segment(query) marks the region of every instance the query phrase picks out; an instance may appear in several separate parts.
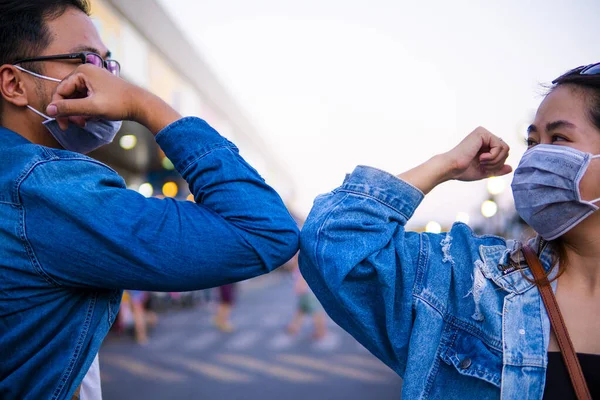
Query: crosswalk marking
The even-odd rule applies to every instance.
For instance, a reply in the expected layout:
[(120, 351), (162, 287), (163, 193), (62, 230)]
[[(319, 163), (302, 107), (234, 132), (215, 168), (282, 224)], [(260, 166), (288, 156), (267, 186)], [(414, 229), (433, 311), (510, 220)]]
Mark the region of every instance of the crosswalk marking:
[(187, 350), (204, 350), (210, 346), (219, 339), (219, 333), (215, 331), (211, 330), (211, 331), (201, 333), (199, 336), (193, 338), (186, 341), (184, 348)]
[(336, 358), (343, 362), (355, 365), (360, 367), (371, 368), (392, 373), (395, 372), (386, 365), (381, 361), (376, 358), (372, 357), (356, 355), (348, 354), (336, 356)]
[(152, 367), (144, 363), (133, 360), (127, 357), (115, 355), (103, 355), (102, 362), (118, 367), (131, 373), (137, 376), (149, 379), (172, 383), (173, 382), (181, 382), (185, 380), (187, 376), (154, 366)]
[(252, 320), (253, 316), (247, 314), (237, 315), (234, 314), (232, 317), (232, 323), (234, 327), (238, 328), (246, 325)]
[(198, 320), (197, 325), (201, 326), (202, 327), (214, 327), (214, 324), (213, 317), (207, 316)]
[(289, 363), (299, 366), (308, 368), (349, 378), (370, 382), (384, 382), (387, 380), (380, 376), (353, 368), (345, 367), (308, 357), (295, 355), (280, 355), (278, 358), (283, 361)]
[(178, 334), (168, 333), (161, 337), (157, 338), (151, 338), (148, 347), (153, 350), (160, 350), (174, 347), (174, 345), (182, 341), (187, 340), (182, 334)]
[(237, 334), (231, 339), (226, 343), (226, 348), (230, 350), (244, 350), (249, 348), (253, 346), (261, 337), (260, 332), (256, 331), (245, 331)]
[[(253, 317), (250, 315), (233, 315), (231, 319), (232, 324), (235, 328), (239, 328), (247, 325), (251, 322)], [(210, 316), (204, 316), (203, 318), (199, 318), (195, 324), (204, 327), (215, 327), (214, 316), (208, 315)]]
[(261, 325), (264, 327), (269, 328), (274, 328), (276, 327), (285, 325), (289, 318), (287, 315), (278, 313), (269, 313), (265, 315), (264, 315), (261, 321)]
[(247, 383), (252, 381), (252, 378), (248, 375), (226, 368), (212, 364), (188, 359), (181, 357), (168, 357), (167, 360), (182, 366), (191, 371), (202, 374), (209, 377), (222, 382), (235, 383)]
[(282, 350), (287, 349), (294, 345), (297, 341), (297, 337), (293, 337), (287, 333), (281, 332), (276, 335), (273, 338), (268, 344), (268, 347), (274, 350)]
[(341, 338), (339, 334), (329, 331), (325, 337), (321, 339), (314, 343), (312, 347), (315, 349), (323, 351), (332, 351), (336, 349), (340, 346), (341, 342)]
[(255, 358), (245, 356), (229, 354), (223, 354), (218, 357), (222, 362), (246, 368), (290, 381), (299, 382), (317, 382), (321, 380), (320, 378), (312, 374), (281, 366), (268, 363)]
[(193, 323), (194, 320), (198, 318), (197, 314), (195, 315), (190, 312), (184, 312), (186, 313), (181, 313), (176, 315), (170, 316), (169, 317), (165, 322), (167, 324), (172, 326), (177, 325), (185, 325), (191, 323)]

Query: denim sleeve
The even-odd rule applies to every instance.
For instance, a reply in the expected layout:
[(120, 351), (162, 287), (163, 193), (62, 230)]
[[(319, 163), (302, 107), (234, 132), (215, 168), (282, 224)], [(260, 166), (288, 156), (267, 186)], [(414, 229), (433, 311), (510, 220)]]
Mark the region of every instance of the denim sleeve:
[(21, 185), (20, 192), (26, 215), (26, 235), (32, 250), (32, 260), (49, 281), (60, 286), (167, 291), (185, 291), (215, 286), (246, 279), (271, 271), (292, 257), (298, 246), (298, 229), (278, 194), (243, 160), (235, 146), (198, 118), (186, 118), (169, 125), (155, 139), (188, 183), (197, 203), (168, 199), (146, 198), (134, 191), (126, 189), (122, 178), (106, 166), (87, 158), (68, 159), (59, 157), (36, 165)]
[(413, 287), (417, 276), (421, 239), (419, 234), (405, 231), (405, 225), (424, 196), (419, 190), (392, 175), (372, 168), (358, 166), (341, 187), (328, 194), (318, 197), (301, 233), (300, 269), (303, 275), (333, 320), (352, 335), (364, 346), (398, 373), (403, 374), (406, 362), (408, 343), (411, 334), (413, 317)]

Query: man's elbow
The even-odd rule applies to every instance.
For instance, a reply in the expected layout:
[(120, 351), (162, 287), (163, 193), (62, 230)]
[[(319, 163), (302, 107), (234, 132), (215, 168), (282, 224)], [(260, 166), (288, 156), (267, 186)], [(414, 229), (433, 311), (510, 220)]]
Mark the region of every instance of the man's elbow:
[(300, 232), (296, 224), (292, 224), (286, 232), (286, 233), (282, 235), (285, 241), (281, 245), (281, 250), (280, 257), (276, 260), (275, 264), (279, 264), (275, 268), (284, 264), (287, 262), (297, 253), (299, 248)]
[(298, 252), (300, 232), (296, 224), (293, 223), (283, 229), (278, 230), (268, 241), (269, 242), (262, 253), (262, 257), (267, 273), (283, 265), (287, 262)]

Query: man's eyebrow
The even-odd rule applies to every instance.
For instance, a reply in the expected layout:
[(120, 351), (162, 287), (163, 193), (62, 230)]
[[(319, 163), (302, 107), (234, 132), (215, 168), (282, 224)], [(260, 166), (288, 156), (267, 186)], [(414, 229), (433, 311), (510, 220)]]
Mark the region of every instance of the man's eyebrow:
[(550, 132), (551, 131), (561, 128), (573, 128), (577, 127), (572, 123), (564, 120), (559, 120), (557, 121), (551, 122), (546, 125), (546, 131)]
[(529, 134), (533, 133), (537, 133), (537, 127), (533, 124), (531, 124), (527, 129), (527, 133)]
[(92, 52), (98, 54), (105, 59), (111, 58), (112, 54), (110, 50), (109, 50), (104, 54), (103, 54), (96, 48), (89, 46), (83, 45), (85, 46), (78, 46), (70, 50), (73, 54), (74, 53), (85, 51)]

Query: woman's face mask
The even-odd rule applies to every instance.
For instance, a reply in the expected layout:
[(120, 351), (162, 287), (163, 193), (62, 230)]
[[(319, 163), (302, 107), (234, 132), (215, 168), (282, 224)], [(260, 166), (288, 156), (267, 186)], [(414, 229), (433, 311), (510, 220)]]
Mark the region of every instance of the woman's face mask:
[(571, 85), (565, 84), (556, 87), (545, 97), (537, 111), (534, 122), (529, 128), (528, 142), (530, 147), (524, 154), (518, 166), (515, 170), (512, 186), (515, 205), (520, 216), (542, 237), (547, 240), (553, 240), (568, 232), (598, 209), (600, 193), (600, 187), (597, 183), (600, 178), (600, 140), (600, 129), (591, 121), (589, 111), (590, 99), (587, 93)]
[(580, 191), (580, 183), (593, 159), (600, 158), (600, 155), (593, 155), (570, 147), (542, 144), (529, 149), (523, 156), (519, 165), (515, 171), (512, 186), (513, 193), (516, 209), (521, 218), (546, 240), (552, 240), (561, 236), (570, 230), (594, 212), (600, 208), (595, 204), (600, 198), (590, 201), (583, 200)]

